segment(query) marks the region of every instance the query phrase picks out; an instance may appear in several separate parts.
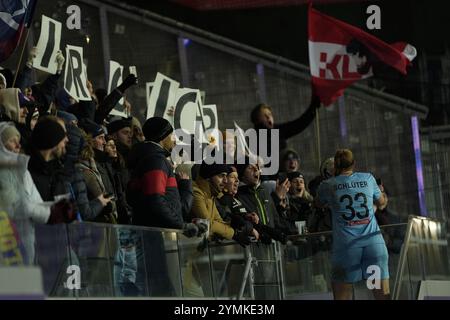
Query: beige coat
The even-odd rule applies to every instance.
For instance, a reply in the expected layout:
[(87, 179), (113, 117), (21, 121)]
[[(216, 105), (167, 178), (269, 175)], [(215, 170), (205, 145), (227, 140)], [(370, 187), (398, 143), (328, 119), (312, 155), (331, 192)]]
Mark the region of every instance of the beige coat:
[(214, 234), (219, 235), (226, 239), (232, 239), (234, 233), (234, 229), (230, 225), (223, 221), (218, 211), (215, 203), (215, 199), (217, 195), (212, 194), (209, 182), (199, 176), (193, 184), (193, 194), (194, 198), (192, 207), (191, 212), (193, 217), (208, 219), (210, 222), (210, 235)]

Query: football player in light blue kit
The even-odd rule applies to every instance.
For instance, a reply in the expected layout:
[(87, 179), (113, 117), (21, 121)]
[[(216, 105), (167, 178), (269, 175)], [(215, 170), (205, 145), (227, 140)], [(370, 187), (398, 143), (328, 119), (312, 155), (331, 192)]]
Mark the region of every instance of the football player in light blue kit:
[(388, 253), (382, 234), (375, 219), (373, 205), (381, 206), (385, 204), (387, 200), (385, 194), (381, 192), (374, 177), (369, 173), (353, 172), (355, 163), (352, 152), (347, 149), (339, 149), (334, 156), (335, 176), (321, 183), (317, 191), (316, 205), (320, 207), (328, 206), (332, 212), (333, 243), (332, 258), (332, 284), (334, 298), (338, 300), (345, 299), (353, 299), (353, 284), (364, 279), (375, 279), (370, 281), (375, 299), (390, 299), (389, 288)]

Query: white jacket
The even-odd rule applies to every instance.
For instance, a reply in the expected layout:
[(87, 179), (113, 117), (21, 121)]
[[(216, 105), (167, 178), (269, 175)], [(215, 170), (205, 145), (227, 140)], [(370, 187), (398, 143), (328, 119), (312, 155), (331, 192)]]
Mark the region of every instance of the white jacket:
[[(6, 163), (10, 163), (12, 167), (2, 167), (0, 163), (0, 207), (6, 211), (16, 226), (18, 234), (25, 250), (24, 255), (24, 263), (33, 265), (35, 253), (35, 236), (34, 223), (44, 224), (48, 221), (50, 214), (50, 208), (53, 202), (44, 202), (41, 197), (37, 189), (27, 168), (29, 159), (29, 156), (21, 154), (16, 154), (7, 150), (0, 138), (0, 162)], [(0, 136), (5, 128), (15, 124), (4, 122), (0, 122)]]

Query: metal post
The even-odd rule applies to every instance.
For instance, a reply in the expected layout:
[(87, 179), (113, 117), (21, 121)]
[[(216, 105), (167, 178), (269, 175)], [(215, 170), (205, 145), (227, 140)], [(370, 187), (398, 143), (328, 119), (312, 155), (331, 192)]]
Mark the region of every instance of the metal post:
[(440, 215), (438, 217), (437, 212), (435, 218), (440, 218), (441, 219), (445, 220), (446, 219), (445, 215), (444, 202), (442, 191), (443, 193), (443, 188), (441, 176), (441, 170), (439, 162), (437, 158), (438, 151), (437, 148), (437, 144), (434, 144), (435, 153), (434, 151), (434, 153), (436, 166), (437, 172), (438, 188), (439, 196), (439, 200), (441, 211)]
[(347, 130), (345, 110), (345, 100), (344, 96), (340, 96), (338, 100), (339, 118), (341, 141), (342, 145), (345, 146), (347, 145)]
[(263, 103), (267, 103), (266, 87), (265, 78), (265, 72), (264, 65), (260, 63), (259, 62), (256, 66), (257, 75), (258, 85), (259, 100)]
[(216, 293), (214, 281), (215, 276), (214, 275), (214, 269), (213, 265), (214, 261), (213, 260), (213, 256), (211, 253), (211, 249), (208, 241), (207, 245), (206, 249), (207, 249), (209, 259), (210, 277), (212, 293), (212, 296), (215, 297), (216, 295)]
[(255, 295), (254, 284), (255, 278), (254, 274), (254, 270), (253, 266), (257, 266), (258, 264), (257, 260), (253, 257), (252, 263), (252, 267), (250, 268), (249, 281), (249, 291), (251, 300), (255, 300)]
[[(36, 42), (35, 41), (35, 34), (34, 30), (31, 25), (29, 28), (30, 32), (28, 37), (28, 41), (27, 46), (29, 52), (32, 49)], [(31, 79), (32, 79), (32, 83), (36, 83), (37, 81), (36, 72), (32, 72)]]
[[(111, 60), (110, 51), (110, 44), (109, 35), (108, 24), (106, 7), (104, 5), (100, 5), (99, 7), (100, 21), (101, 32), (102, 36), (101, 35), (102, 42), (103, 54), (105, 77), (105, 79), (109, 79), (109, 61)], [(104, 86), (106, 87), (109, 83), (105, 83)]]
[(182, 86), (185, 87), (190, 87), (189, 82), (189, 72), (186, 47), (190, 42), (190, 39), (184, 38), (180, 36), (178, 38), (178, 52), (179, 56), (180, 66), (182, 81)]
[(181, 292), (180, 293), (180, 297), (184, 297), (184, 284), (182, 271), (182, 267), (183, 263), (182, 258), (180, 247), (181, 246), (179, 236), (177, 233), (175, 234), (177, 246), (177, 252), (179, 268), (178, 268), (180, 280), (180, 288)]
[(403, 276), (404, 266), (407, 262), (407, 258), (408, 248), (411, 236), (412, 230), (412, 226), (414, 222), (414, 218), (410, 216), (408, 223), (407, 229), (404, 242), (401, 249), (400, 258), (398, 263), (396, 275), (392, 297), (392, 300), (398, 300), (400, 292), (402, 280)]
[[(74, 262), (72, 258), (72, 252), (74, 255), (74, 252), (71, 247), (70, 234), (70, 228), (69, 224), (65, 224), (65, 228), (67, 244), (67, 253), (69, 262), (69, 266), (74, 265)], [(79, 298), (79, 294), (78, 290), (72, 290), (72, 294), (74, 298)], [(79, 267), (80, 267), (80, 264), (79, 259), (75, 259)]]
[[(152, 231), (146, 231), (144, 230), (140, 232), (140, 242), (141, 240), (140, 247), (140, 252), (139, 252), (142, 257), (142, 261), (144, 269), (144, 273), (143, 284), (146, 298), (150, 296), (150, 288), (148, 287), (149, 283), (148, 279), (149, 275), (147, 268), (145, 253), (146, 247), (145, 249), (144, 240), (144, 233), (147, 232), (154, 232)], [(137, 259), (139, 259), (138, 255), (136, 255), (138, 265), (140, 261)], [(149, 251), (152, 248), (148, 248)]]
[[(253, 281), (252, 276), (253, 278), (252, 269), (252, 265), (256, 262), (255, 258), (253, 258), (249, 248), (248, 245), (245, 249), (246, 263), (244, 271), (243, 279), (241, 285), (238, 296), (237, 295), (237, 300), (241, 300), (243, 298), (245, 287), (250, 274), (250, 279), (249, 286), (251, 292), (253, 289)], [(255, 293), (251, 294), (253, 299), (254, 299), (254, 294)]]
[(316, 109), (315, 125), (316, 133), (316, 143), (317, 153), (318, 167), (318, 171), (320, 171), (321, 159), (321, 154), (320, 135), (320, 124), (319, 111), (320, 110)]
[(286, 296), (285, 285), (285, 280), (283, 270), (283, 265), (282, 252), (281, 245), (279, 242), (275, 242), (275, 247), (277, 263), (279, 277), (280, 289), (280, 296), (279, 294), (280, 299), (285, 300)]
[(27, 42), (30, 31), (30, 27), (29, 29), (28, 27), (25, 36), (25, 40), (23, 40), (22, 49), (20, 54), (19, 59), (14, 76), (13, 80), (12, 87), (15, 87), (15, 82), (16, 84), (17, 77), (20, 72), (20, 69), (23, 58), (24, 52), (28, 42)]

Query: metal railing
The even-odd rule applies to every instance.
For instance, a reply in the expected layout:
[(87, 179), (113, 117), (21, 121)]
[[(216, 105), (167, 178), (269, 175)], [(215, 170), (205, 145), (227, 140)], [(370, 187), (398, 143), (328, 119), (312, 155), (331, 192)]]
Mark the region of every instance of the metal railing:
[[(331, 264), (332, 232), (321, 232), (289, 237), (288, 243), (284, 246), (274, 242), (270, 245), (254, 243), (244, 249), (233, 241), (209, 242), (202, 238), (186, 238), (177, 230), (91, 223), (84, 222), (57, 226), (36, 225), (36, 262), (42, 271), (45, 295), (49, 298), (79, 299), (92, 298), (160, 298), (179, 299), (185, 298), (210, 299), (332, 299), (331, 282)], [(393, 291), (392, 299), (417, 299), (418, 285), (423, 280), (448, 280), (450, 275), (447, 234), (445, 224), (428, 218), (412, 217), (408, 224), (394, 224), (381, 227), (389, 253), (389, 266), (391, 287)], [(364, 281), (355, 286), (355, 299), (372, 299)], [(79, 284), (74, 276), (74, 270), (79, 270)], [(0, 258), (0, 264), (7, 266), (7, 260)]]

